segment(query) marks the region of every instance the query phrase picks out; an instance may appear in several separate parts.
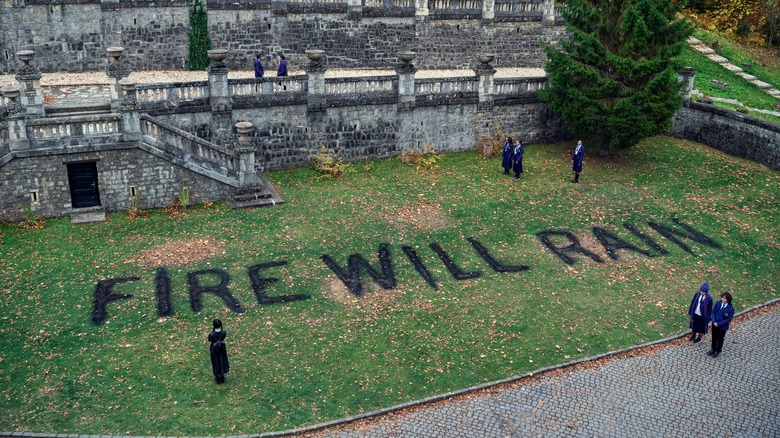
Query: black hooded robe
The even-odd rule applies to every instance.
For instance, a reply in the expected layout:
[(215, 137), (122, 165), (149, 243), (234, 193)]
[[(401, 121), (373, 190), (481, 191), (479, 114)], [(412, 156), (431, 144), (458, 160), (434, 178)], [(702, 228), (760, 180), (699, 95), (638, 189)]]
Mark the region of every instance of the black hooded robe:
[(226, 337), (226, 332), (223, 330), (218, 332), (212, 331), (208, 336), (208, 341), (211, 343), (210, 350), (212, 369), (214, 376), (217, 381), (224, 381), (224, 374), (228, 373), (230, 369), (226, 348), (219, 349), (214, 346), (217, 341), (224, 341)]

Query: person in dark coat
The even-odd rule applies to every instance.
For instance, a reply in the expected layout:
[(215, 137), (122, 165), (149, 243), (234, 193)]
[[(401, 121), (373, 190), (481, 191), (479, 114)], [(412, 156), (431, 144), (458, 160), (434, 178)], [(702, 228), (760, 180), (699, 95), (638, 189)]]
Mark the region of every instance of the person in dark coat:
[(722, 299), (716, 303), (711, 316), (712, 326), (712, 340), (711, 349), (708, 353), (711, 357), (716, 358), (721, 353), (725, 335), (734, 314), (734, 308), (732, 305), (732, 295), (727, 292), (720, 295)]
[(585, 150), (584, 146), (581, 140), (579, 140), (573, 154), (572, 159), (572, 170), (574, 171), (575, 175), (571, 182), (574, 183), (579, 183), (579, 176), (582, 171), (584, 154)]
[(222, 328), (222, 322), (218, 319), (213, 320), (213, 331), (208, 334), (208, 340), (210, 343), (210, 352), (212, 369), (216, 383), (221, 384), (225, 382), (225, 374), (228, 373), (230, 368), (225, 344), (226, 332)]
[(512, 168), (513, 162), (512, 163), (513, 151), (514, 146), (511, 137), (507, 137), (503, 150), (502, 155), (502, 166), (504, 169), (504, 174), (508, 176), (511, 168)]
[(708, 294), (709, 286), (706, 282), (700, 286), (700, 291), (693, 296), (688, 312), (690, 319), (690, 327), (692, 331), (689, 339), (695, 344), (701, 341), (701, 335), (706, 334), (708, 324), (711, 318), (712, 304), (712, 297)]
[(286, 60), (285, 59), (285, 55), (280, 53), (279, 55), (278, 53), (278, 58), (279, 64), (277, 72), (277, 76), (288, 76)]
[(255, 78), (262, 78), (264, 75), (264, 70), (262, 66), (260, 54), (257, 54), (255, 59), (254, 62)]
[(514, 163), (513, 167), (514, 173), (514, 178), (519, 180), (519, 175), (523, 173), (523, 161), (524, 147), (521, 141), (517, 141), (514, 148), (513, 153), (513, 159), (512, 157)]

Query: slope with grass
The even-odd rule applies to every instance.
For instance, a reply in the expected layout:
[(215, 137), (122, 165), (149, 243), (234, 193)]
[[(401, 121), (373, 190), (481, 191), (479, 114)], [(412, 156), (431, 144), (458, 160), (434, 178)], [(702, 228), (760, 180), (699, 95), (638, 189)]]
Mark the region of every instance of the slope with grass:
[[(66, 219), (49, 220), (42, 230), (23, 230), (12, 224), (1, 225), (0, 283), (2, 319), (0, 369), (0, 430), (127, 435), (238, 435), (310, 424), (412, 400), (679, 333), (687, 328), (687, 304), (700, 283), (709, 280), (714, 294), (730, 290), (739, 310), (778, 296), (780, 261), (780, 173), (697, 144), (657, 136), (610, 160), (587, 156), (581, 184), (569, 184), (571, 145), (529, 145), (526, 150), (526, 173), (519, 182), (500, 174), (500, 160), (482, 160), (471, 152), (445, 155), (438, 171), (421, 171), (393, 159), (352, 165), (357, 170), (340, 180), (320, 180), (310, 168), (267, 174), (288, 202), (280, 207), (232, 212), (220, 204), (198, 207), (177, 218), (160, 211), (132, 220), (122, 213), (110, 215), (107, 223), (73, 227)], [(386, 290), (366, 280), (363, 298), (354, 297), (321, 259), (328, 254), (344, 268), (350, 254), (361, 253), (378, 271), (377, 249), (387, 242), (397, 287)], [(246, 311), (233, 314), (215, 294), (205, 293), (201, 312), (190, 310), (188, 272), (219, 269), (231, 275), (227, 286)], [(232, 368), (226, 385), (213, 384), (205, 336), (214, 317), (224, 320)], [(578, 262), (569, 266), (540, 243), (537, 232), (568, 230), (605, 263), (572, 253)], [(108, 303), (108, 318), (100, 326), (90, 322), (96, 283), (106, 278), (139, 278), (113, 287), (113, 292), (134, 297)], [(675, 217), (717, 241), (720, 249), (683, 239), (691, 254), (648, 227), (648, 220), (677, 229)], [(260, 263), (285, 262), (258, 270), (260, 277), (279, 279), (265, 285), (264, 295), (309, 294), (309, 300), (259, 305), (246, 268)], [(612, 260), (591, 233), (597, 225), (655, 256), (618, 249), (619, 260)], [(527, 272), (494, 272), (466, 239), (474, 236), (500, 263), (529, 265)], [(436, 242), (463, 271), (481, 271), (480, 277), (456, 281), (428, 245)], [(166, 291), (160, 266), (170, 279), (171, 317), (158, 317), (156, 290)], [(401, 247), (411, 246), (437, 282), (436, 290), (425, 283)], [(662, 255), (622, 227), (629, 222), (669, 252)], [(216, 285), (220, 280), (214, 273), (196, 276), (201, 285)], [(569, 242), (560, 236), (551, 238), (559, 247)]]

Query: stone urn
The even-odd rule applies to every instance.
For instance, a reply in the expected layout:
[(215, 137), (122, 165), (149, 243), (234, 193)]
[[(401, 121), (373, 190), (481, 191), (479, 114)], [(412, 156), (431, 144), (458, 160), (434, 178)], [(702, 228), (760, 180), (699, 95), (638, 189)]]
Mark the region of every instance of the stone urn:
[(312, 49), (308, 50), (306, 50), (305, 53), (308, 59), (314, 62), (318, 62), (321, 61), (323, 56), (325, 52), (324, 50)]
[(35, 52), (31, 50), (22, 50), (16, 52), (16, 57), (24, 63), (25, 67), (29, 66), (30, 60), (31, 62), (35, 55)]
[(399, 60), (405, 63), (410, 63), (416, 57), (416, 53), (411, 51), (402, 51), (397, 54)]
[(494, 60), (496, 55), (492, 54), (478, 54), (478, 60), (483, 64), (488, 64)]
[(120, 58), (123, 56), (124, 52), (124, 48), (122, 47), (110, 47), (106, 49), (108, 56), (112, 58), (112, 62), (114, 63), (118, 63)]
[(228, 53), (228, 49), (212, 49), (207, 52), (209, 58), (216, 64), (221, 64), (227, 57)]
[(19, 97), (21, 93), (21, 88), (17, 85), (6, 85), (0, 89), (3, 96), (13, 101)]

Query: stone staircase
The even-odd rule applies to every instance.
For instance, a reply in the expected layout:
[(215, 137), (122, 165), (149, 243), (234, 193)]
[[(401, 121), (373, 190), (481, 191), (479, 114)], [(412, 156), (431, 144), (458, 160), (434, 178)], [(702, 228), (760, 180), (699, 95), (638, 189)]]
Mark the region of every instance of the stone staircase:
[(693, 37), (689, 37), (688, 43), (693, 49), (706, 56), (710, 59), (720, 64), (730, 71), (742, 77), (749, 82), (753, 83), (768, 94), (776, 98), (780, 99), (780, 91), (769, 84), (758, 79), (754, 76), (748, 73), (742, 68), (733, 64), (727, 59), (717, 54), (715, 50), (705, 44), (701, 41)]
[(256, 187), (236, 190), (231, 197), (227, 199), (228, 207), (232, 209), (240, 209), (273, 206), (284, 203), (284, 201), (278, 192), (274, 188), (272, 184), (262, 174), (258, 173), (258, 177), (259, 183)]

